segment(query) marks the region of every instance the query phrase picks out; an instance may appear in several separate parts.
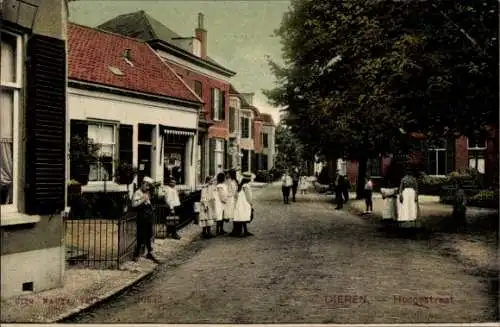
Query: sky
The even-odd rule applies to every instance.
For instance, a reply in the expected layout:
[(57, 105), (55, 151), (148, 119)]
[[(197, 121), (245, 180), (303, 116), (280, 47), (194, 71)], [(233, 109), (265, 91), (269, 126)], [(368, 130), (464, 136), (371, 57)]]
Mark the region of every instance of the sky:
[(281, 64), (281, 46), (279, 38), (273, 36), (273, 31), (279, 27), (284, 13), (288, 10), (289, 0), (238, 0), (228, 1), (218, 0), (196, 1), (192, 0), (176, 1), (171, 0), (149, 1), (140, 1), (126, 0), (116, 1), (78, 0), (69, 3), (70, 15), (70, 21), (84, 25), (94, 27), (118, 15), (141, 10), (145, 11), (171, 29), (182, 36), (194, 36), (194, 30), (197, 25), (197, 18), (199, 11), (204, 14), (204, 24), (207, 31), (207, 52), (209, 56), (225, 67), (238, 73), (232, 78), (232, 83), (238, 91), (244, 93), (251, 92), (255, 93), (254, 104), (261, 112), (272, 114), (275, 122), (279, 122), (279, 109), (270, 105), (261, 90), (273, 88), (275, 79), (268, 66), (266, 56), (270, 56), (275, 61)]

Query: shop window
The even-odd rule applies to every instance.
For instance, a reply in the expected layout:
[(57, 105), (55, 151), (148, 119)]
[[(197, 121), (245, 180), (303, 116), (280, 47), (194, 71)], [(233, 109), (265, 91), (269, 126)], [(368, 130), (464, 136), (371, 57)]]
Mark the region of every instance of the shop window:
[(99, 145), (98, 157), (97, 161), (90, 163), (89, 181), (109, 181), (113, 180), (115, 167), (116, 151), (116, 126), (111, 124), (89, 122), (88, 127), (88, 138), (92, 140), (95, 143)]

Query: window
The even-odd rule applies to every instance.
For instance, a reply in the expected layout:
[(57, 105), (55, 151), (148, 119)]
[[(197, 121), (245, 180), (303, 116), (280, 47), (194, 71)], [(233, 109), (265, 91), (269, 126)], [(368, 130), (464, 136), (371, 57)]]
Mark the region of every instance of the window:
[(438, 145), (428, 149), (427, 173), (430, 175), (445, 175), (448, 173), (447, 156), (447, 141), (443, 141)]
[(100, 146), (100, 149), (98, 155), (99, 157), (97, 161), (90, 164), (89, 181), (108, 181), (113, 180), (115, 164), (114, 162), (116, 157), (116, 126), (111, 124), (99, 123), (89, 123), (88, 128), (88, 138), (92, 140)]
[(218, 121), (225, 120), (225, 92), (224, 92), (217, 88), (212, 88), (212, 100), (211, 98), (212, 104), (212, 119)]
[(241, 138), (250, 138), (250, 118), (248, 117), (241, 117)]
[(269, 144), (268, 146), (268, 134), (266, 133), (261, 133), (261, 139), (262, 147), (264, 148), (268, 148)]
[(202, 98), (203, 94), (203, 87), (201, 82), (195, 80), (194, 83), (194, 90), (197, 95), (201, 98)]
[(19, 148), (18, 132), (20, 107), (20, 90), (22, 86), (22, 37), (2, 31), (1, 46), (1, 69), (0, 78), (1, 82), (0, 105), (0, 205), (2, 205), (1, 211), (16, 211), (17, 199), (19, 190), (19, 173), (18, 168), (21, 152)]
[(185, 135), (171, 134), (166, 134), (164, 141), (164, 184), (166, 184), (169, 178), (173, 178), (176, 182), (176, 184), (185, 184), (185, 170), (184, 172), (186, 146), (188, 139)]
[(485, 152), (487, 145), (487, 140), (483, 137), (471, 137), (467, 139), (468, 155), (468, 167), (476, 169), (479, 173), (484, 174), (485, 172)]
[(220, 109), (219, 110), (220, 104), (220, 90), (216, 88), (213, 88), (212, 97), (212, 107), (213, 105), (212, 111), (214, 114), (213, 119), (216, 120), (221, 120)]
[(216, 139), (215, 142), (215, 165), (216, 173), (218, 173), (223, 172), (224, 168), (224, 140), (220, 139)]
[(372, 158), (368, 159), (367, 164), (367, 171), (366, 169), (367, 175), (369, 175), (371, 177), (378, 177), (382, 175), (381, 172), (381, 164), (382, 158), (380, 157), (376, 157), (378, 158)]
[(229, 110), (229, 131), (230, 133), (234, 133), (236, 128), (236, 110), (234, 107), (230, 107)]

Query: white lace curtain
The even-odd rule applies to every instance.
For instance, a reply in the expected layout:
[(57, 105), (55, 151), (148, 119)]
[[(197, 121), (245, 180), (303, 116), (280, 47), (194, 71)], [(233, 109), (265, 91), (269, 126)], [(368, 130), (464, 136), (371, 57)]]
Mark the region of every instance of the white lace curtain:
[(13, 182), (13, 100), (12, 93), (6, 90), (2, 90), (0, 98), (0, 184), (2, 199), (0, 199), (3, 204), (12, 202)]

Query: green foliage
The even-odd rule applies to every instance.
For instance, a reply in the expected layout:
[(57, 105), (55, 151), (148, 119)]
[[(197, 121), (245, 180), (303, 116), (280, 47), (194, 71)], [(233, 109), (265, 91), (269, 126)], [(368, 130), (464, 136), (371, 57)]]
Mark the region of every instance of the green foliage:
[(286, 107), (288, 112), (287, 123), (305, 146), (319, 150), (329, 158), (343, 157), (353, 159), (389, 153), (408, 152), (411, 148), (408, 132), (423, 132), (430, 138), (437, 138), (444, 134), (460, 133), (465, 134), (479, 129), (486, 123), (498, 125), (496, 90), (490, 86), (497, 83), (498, 2), (493, 0), (479, 1), (405, 1), (351, 0), (338, 1), (320, 0), (312, 1), (294, 0), (275, 34), (281, 39), (284, 64), (283, 68), (271, 60), (269, 65), (277, 80), (276, 88), (265, 93), (273, 104)]
[(292, 166), (301, 166), (305, 155), (304, 147), (302, 144), (291, 130), (285, 126), (281, 124), (277, 126), (275, 136), (276, 137), (277, 153), (275, 164), (276, 168), (281, 171)]

